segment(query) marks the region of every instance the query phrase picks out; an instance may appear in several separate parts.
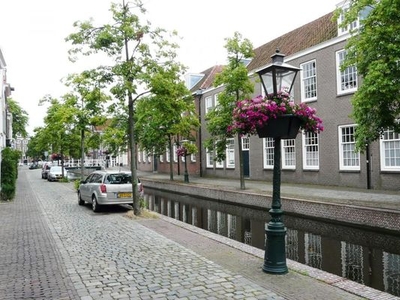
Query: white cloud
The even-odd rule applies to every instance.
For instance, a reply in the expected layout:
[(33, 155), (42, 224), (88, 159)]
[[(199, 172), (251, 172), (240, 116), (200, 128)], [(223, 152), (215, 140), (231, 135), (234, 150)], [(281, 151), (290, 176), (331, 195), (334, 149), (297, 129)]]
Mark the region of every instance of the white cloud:
[[(73, 0), (65, 1), (43, 0), (20, 0), (18, 1), (2, 1), (0, 8), (2, 15), (0, 19), (0, 43), (7, 65), (8, 80), (15, 89), (12, 96), (29, 114), (29, 132), (33, 133), (33, 128), (42, 125), (46, 107), (38, 107), (38, 101), (47, 93), (57, 98), (68, 90), (59, 82), (64, 76), (82, 69), (82, 64), (73, 64), (68, 61), (67, 53), (68, 47), (64, 40), (67, 35), (73, 32), (73, 22), (87, 20), (91, 18), (100, 23), (109, 19), (110, 0)], [(187, 66), (189, 72), (200, 72), (216, 64), (224, 64), (226, 56), (224, 46), (226, 38), (232, 37), (236, 30), (258, 47), (276, 37), (318, 18), (335, 9), (338, 0), (306, 0), (300, 1), (286, 0), (276, 1), (254, 0), (241, 1), (237, 0), (204, 0), (200, 1), (178, 0), (143, 0), (147, 12), (146, 17), (152, 24), (170, 30), (177, 30), (182, 39), (179, 52), (179, 60)]]

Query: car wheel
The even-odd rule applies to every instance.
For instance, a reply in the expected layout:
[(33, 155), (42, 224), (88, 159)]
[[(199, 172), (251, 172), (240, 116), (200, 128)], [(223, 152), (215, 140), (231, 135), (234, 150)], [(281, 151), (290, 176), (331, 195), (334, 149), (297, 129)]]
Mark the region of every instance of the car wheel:
[(78, 205), (82, 205), (81, 206), (85, 204), (84, 199), (83, 201), (79, 192), (78, 193)]
[(99, 212), (100, 210), (100, 205), (99, 205), (95, 196), (93, 196), (92, 199), (92, 210), (95, 212)]

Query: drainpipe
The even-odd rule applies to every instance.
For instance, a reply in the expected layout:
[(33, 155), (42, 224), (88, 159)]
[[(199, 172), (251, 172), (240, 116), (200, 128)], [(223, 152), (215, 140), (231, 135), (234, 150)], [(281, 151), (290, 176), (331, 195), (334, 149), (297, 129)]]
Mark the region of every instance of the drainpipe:
[(200, 89), (196, 91), (196, 95), (198, 99), (199, 119), (200, 126), (199, 131), (199, 168), (200, 168), (199, 172), (199, 176), (202, 177), (203, 177), (203, 171), (202, 152), (202, 125), (201, 121), (202, 117), (201, 112), (201, 108), (202, 90)]
[(366, 161), (367, 179), (367, 189), (371, 189), (371, 172), (370, 155), (370, 149), (369, 144), (366, 144)]

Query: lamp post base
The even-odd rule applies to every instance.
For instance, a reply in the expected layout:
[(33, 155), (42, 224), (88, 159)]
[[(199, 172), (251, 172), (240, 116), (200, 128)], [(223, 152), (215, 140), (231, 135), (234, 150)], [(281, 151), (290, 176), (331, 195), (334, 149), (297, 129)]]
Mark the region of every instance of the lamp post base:
[(186, 172), (184, 175), (184, 181), (185, 183), (189, 183), (189, 176)]
[(264, 272), (274, 274), (284, 274), (288, 273), (288, 270), (286, 262), (286, 251), (285, 242), (286, 228), (282, 222), (277, 222), (271, 221), (266, 225), (265, 230), (267, 237), (267, 242), (264, 260), (264, 264), (262, 268)]

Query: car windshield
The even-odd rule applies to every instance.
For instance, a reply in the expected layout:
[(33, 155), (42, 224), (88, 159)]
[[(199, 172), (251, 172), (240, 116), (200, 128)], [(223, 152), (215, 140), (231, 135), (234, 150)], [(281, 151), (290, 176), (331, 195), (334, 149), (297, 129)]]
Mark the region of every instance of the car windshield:
[(131, 183), (131, 176), (130, 174), (122, 173), (119, 173), (115, 174), (110, 174), (106, 176), (105, 183), (108, 184), (124, 184)]
[(54, 166), (50, 168), (50, 171), (53, 172), (61, 172), (61, 170), (62, 170), (60, 166)]

